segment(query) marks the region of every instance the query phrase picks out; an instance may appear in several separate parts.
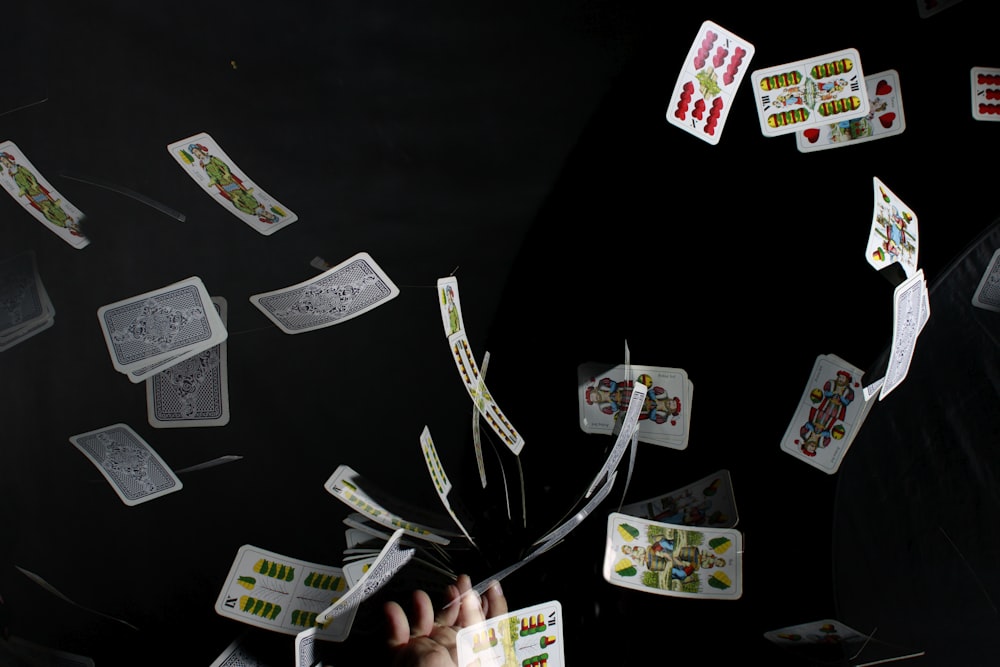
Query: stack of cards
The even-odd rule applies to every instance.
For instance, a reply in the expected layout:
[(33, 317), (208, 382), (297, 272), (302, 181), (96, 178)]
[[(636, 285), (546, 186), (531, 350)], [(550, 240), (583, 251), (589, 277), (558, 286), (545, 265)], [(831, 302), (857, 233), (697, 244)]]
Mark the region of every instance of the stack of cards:
[(1000, 247), (994, 253), (981, 278), (978, 286), (972, 297), (973, 306), (1000, 313)]
[(68, 438), (73, 445), (87, 456), (103, 475), (126, 505), (133, 506), (180, 490), (184, 486), (174, 472), (142, 437), (126, 424), (120, 423)]
[(691, 527), (704, 526), (715, 528), (731, 528), (737, 525), (738, 517), (730, 474), (728, 470), (722, 469), (713, 474), (664, 495), (625, 505), (620, 508), (621, 513), (658, 522), (683, 525)]
[(973, 67), (971, 71), (972, 115), (975, 120), (982, 121), (1000, 121), (1000, 68)]
[[(229, 408), (227, 342), (223, 342), (157, 373), (146, 380), (147, 412), (150, 425), (157, 428), (222, 426), (229, 422)], [(223, 297), (212, 297), (211, 301), (225, 326), (227, 318), (226, 312), (227, 302)]]
[(603, 573), (605, 580), (614, 585), (661, 595), (708, 599), (738, 599), (742, 594), (742, 534), (734, 529), (690, 528), (680, 525), (652, 521), (613, 511), (608, 517)]
[(349, 634), (355, 614), (353, 609), (324, 624), (317, 624), (317, 615), (347, 592), (348, 585), (342, 568), (305, 562), (247, 544), (240, 547), (215, 604), (215, 610), (219, 615), (261, 628), (294, 635), (308, 628), (319, 627), (315, 638), (328, 641), (343, 641)]
[(801, 152), (811, 152), (850, 145), (854, 145), (901, 134), (906, 126), (900, 90), (898, 73), (894, 70), (887, 70), (866, 77), (865, 82), (870, 108), (867, 114), (833, 123), (828, 123), (796, 132), (797, 149)]
[(81, 225), (85, 215), (61, 195), (41, 174), (12, 141), (0, 142), (0, 185), (33, 217), (73, 247), (79, 249), (87, 246), (90, 242), (83, 234)]
[(641, 383), (647, 387), (646, 400), (639, 417), (638, 441), (680, 450), (687, 448), (690, 429), (693, 383), (683, 369), (665, 367), (621, 364), (613, 367), (588, 361), (578, 367), (578, 399), (581, 429), (587, 433), (614, 434), (616, 422), (623, 416), (635, 383)]
[(28, 251), (0, 261), (0, 351), (3, 351), (51, 327), (54, 322), (55, 311), (38, 272), (34, 252)]
[(562, 632), (562, 609), (559, 601), (553, 600), (506, 613), (461, 629), (456, 636), (458, 665), (470, 667), (502, 667), (516, 665), (527, 667), (565, 667), (564, 647), (566, 639)]
[(265, 192), (243, 173), (212, 137), (204, 132), (172, 143), (168, 147), (168, 151), (188, 174), (217, 202), (237, 217), (262, 234), (269, 235), (297, 220), (297, 216)]
[(251, 296), (250, 301), (286, 334), (296, 334), (332, 326), (354, 318), (395, 298), (399, 293), (399, 289), (368, 253), (361, 252), (309, 280), (284, 288)]
[(747, 70), (755, 51), (753, 45), (711, 21), (704, 21), (690, 48), (681, 71), (677, 79), (666, 117), (670, 123), (713, 145), (718, 143), (733, 102), (733, 98)]
[(781, 450), (829, 474), (836, 472), (874, 402), (865, 400), (861, 392), (863, 371), (832, 354), (822, 354), (817, 357), (794, 414), (781, 441)]
[(195, 276), (170, 285), (100, 307), (97, 314), (114, 368), (136, 383), (143, 381), (164, 370), (225, 342), (228, 334), (221, 317), (201, 279)]
[(755, 71), (750, 75), (761, 130), (765, 137), (773, 137), (869, 114), (869, 101), (859, 55), (855, 48), (840, 51)]

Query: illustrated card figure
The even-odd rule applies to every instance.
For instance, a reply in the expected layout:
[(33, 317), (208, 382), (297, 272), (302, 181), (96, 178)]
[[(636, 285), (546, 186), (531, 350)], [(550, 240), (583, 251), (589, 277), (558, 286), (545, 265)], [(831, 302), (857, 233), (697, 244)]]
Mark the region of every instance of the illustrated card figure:
[(987, 266), (973, 295), (972, 300), (973, 305), (980, 308), (1000, 313), (1000, 247), (994, 253)]
[(307, 628), (318, 627), (315, 637), (320, 640), (341, 642), (348, 637), (355, 615), (353, 609), (328, 623), (317, 623), (317, 615), (346, 593), (348, 588), (341, 568), (306, 562), (246, 544), (240, 547), (215, 604), (215, 610), (220, 615), (250, 625), (286, 634), (296, 635)]
[(269, 235), (297, 220), (297, 216), (263, 190), (242, 171), (211, 136), (206, 133), (199, 133), (168, 145), (168, 152), (187, 173), (218, 203), (261, 234)]
[(971, 72), (972, 112), (973, 118), (978, 121), (1000, 121), (1000, 68), (972, 67)]
[(781, 450), (829, 474), (837, 471), (860, 425), (860, 417), (866, 402), (862, 394), (863, 371), (832, 354), (822, 354), (817, 356), (807, 382), (792, 418), (781, 441)]
[(791, 133), (804, 129), (869, 114), (869, 101), (859, 53), (856, 49), (847, 49), (815, 57), (754, 71), (750, 76), (762, 135), (772, 137)]
[(737, 525), (738, 517), (730, 473), (727, 469), (723, 469), (669, 493), (622, 506), (619, 512), (658, 522), (676, 524), (692, 527), (704, 526), (716, 528), (731, 528)]
[(176, 283), (100, 307), (97, 315), (113, 365), (120, 372), (127, 375), (132, 382), (139, 382), (173, 364), (184, 360), (225, 341), (228, 335), (226, 328), (203, 282), (196, 275)]
[(858, 144), (901, 134), (906, 126), (897, 71), (891, 69), (865, 77), (865, 82), (870, 108), (867, 114), (817, 126), (795, 132), (797, 147), (800, 152), (811, 152)]
[(530, 667), (565, 667), (562, 609), (559, 601), (553, 600), (506, 613), (463, 628), (457, 634), (456, 641), (459, 667), (507, 667), (512, 665)]
[(608, 517), (603, 572), (604, 579), (611, 584), (639, 591), (669, 596), (708, 599), (738, 599), (742, 594), (742, 533), (732, 528), (691, 528), (675, 524), (651, 521), (619, 512), (611, 512)]
[(3, 351), (51, 327), (54, 322), (55, 310), (38, 272), (36, 258), (33, 251), (26, 251), (0, 261), (0, 351)]
[(29, 214), (77, 250), (89, 245), (89, 240), (83, 233), (81, 226), (85, 217), (84, 213), (63, 197), (44, 177), (17, 146), (11, 141), (0, 142), (0, 184)]
[(292, 286), (250, 296), (250, 301), (286, 334), (298, 334), (339, 324), (361, 315), (395, 298), (400, 290), (367, 252), (360, 252), (317, 276)]
[(126, 424), (119, 423), (99, 429), (71, 436), (69, 441), (94, 464), (126, 505), (133, 506), (181, 490), (184, 485), (174, 472), (142, 437)]
[[(148, 422), (155, 428), (198, 427), (223, 426), (229, 422), (229, 404), (227, 342), (223, 342), (157, 373), (146, 380), (147, 412)], [(210, 298), (225, 327), (227, 319), (227, 301), (221, 297)]]
[(917, 270), (919, 249), (919, 235), (918, 220), (915, 213), (877, 177), (873, 177), (874, 204), (873, 209), (873, 216), (866, 249), (866, 261), (878, 271), (894, 263), (898, 263), (908, 278), (913, 276)]
[(666, 114), (667, 120), (672, 124), (713, 145), (719, 142), (737, 90), (744, 77), (755, 51), (754, 45), (707, 19), (701, 26), (690, 48), (676, 82)]

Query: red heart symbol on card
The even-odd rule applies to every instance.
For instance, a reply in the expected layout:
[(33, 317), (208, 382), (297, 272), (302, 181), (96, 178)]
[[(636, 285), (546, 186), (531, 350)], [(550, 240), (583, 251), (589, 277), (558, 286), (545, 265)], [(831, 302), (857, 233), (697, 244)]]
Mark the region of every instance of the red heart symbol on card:
[(883, 127), (887, 129), (891, 127), (895, 120), (896, 116), (895, 112), (890, 112), (880, 115), (879, 120)]
[(820, 132), (818, 128), (809, 128), (804, 131), (804, 135), (810, 143), (815, 143), (818, 139), (820, 135)]
[(892, 92), (892, 87), (883, 79), (878, 82), (876, 88), (876, 95), (886, 95)]

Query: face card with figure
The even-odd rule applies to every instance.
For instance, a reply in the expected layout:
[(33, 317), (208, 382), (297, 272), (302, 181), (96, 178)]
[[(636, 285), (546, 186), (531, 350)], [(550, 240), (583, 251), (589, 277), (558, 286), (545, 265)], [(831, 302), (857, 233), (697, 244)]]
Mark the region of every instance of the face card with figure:
[(604, 579), (613, 585), (660, 595), (707, 599), (738, 599), (742, 594), (742, 533), (732, 528), (695, 528), (649, 520), (613, 511), (608, 517), (603, 572)]
[[(204, 427), (226, 425), (229, 420), (229, 404), (227, 342), (223, 342), (157, 373), (146, 380), (147, 416), (150, 425), (156, 428)], [(227, 320), (227, 301), (221, 297), (210, 298), (225, 327)]]
[(996, 312), (1000, 312), (1000, 248), (998, 248), (988, 263), (972, 298), (972, 304), (977, 307)]
[(452, 276), (437, 279), (437, 286), (442, 319), (446, 336), (450, 336), (465, 329), (461, 309), (461, 305), (457, 277)]
[(725, 468), (714, 473), (666, 494), (621, 506), (620, 512), (626, 514), (664, 523), (678, 524), (688, 526), (706, 526), (716, 528), (732, 528), (738, 524), (738, 516), (730, 472)]
[(261, 234), (269, 235), (297, 220), (297, 215), (268, 194), (245, 174), (208, 133), (199, 133), (172, 143), (167, 148), (169, 153), (193, 180), (199, 184), (215, 201)]
[(891, 69), (864, 77), (870, 105), (869, 112), (865, 115), (821, 125), (796, 132), (797, 149), (801, 152), (811, 152), (857, 144), (901, 134), (906, 128), (899, 82), (898, 72)]
[(710, 20), (705, 20), (701, 26), (689, 50), (677, 79), (666, 115), (668, 122), (713, 145), (719, 142), (737, 90), (743, 79), (755, 51), (754, 45)]
[(133, 506), (181, 490), (184, 485), (174, 472), (142, 437), (126, 424), (118, 423), (99, 429), (71, 436), (68, 440), (96, 466), (126, 505)]
[(458, 664), (464, 667), (500, 667), (511, 665), (565, 667), (563, 624), (561, 603), (556, 599), (509, 612), (460, 629), (456, 637)]
[(919, 249), (919, 232), (917, 215), (877, 177), (873, 177), (873, 185), (874, 199), (873, 214), (866, 250), (866, 260), (875, 270), (880, 270), (894, 263), (899, 263), (907, 277), (912, 277), (917, 270)]
[(85, 218), (84, 213), (70, 202), (51, 185), (13, 141), (0, 142), (0, 185), (33, 217), (74, 248), (81, 249), (89, 245), (89, 240), (84, 234), (81, 226)]
[(971, 76), (972, 106), (972, 117), (978, 121), (1000, 121), (1000, 68), (973, 67), (970, 72)]
[(328, 623), (317, 622), (317, 615), (349, 590), (341, 568), (307, 562), (246, 544), (240, 547), (215, 604), (215, 610), (219, 615), (254, 626), (294, 636), (306, 628), (319, 627), (315, 638), (327, 641), (344, 641), (349, 634), (354, 618), (353, 610)]
[(193, 276), (176, 283), (100, 307), (97, 314), (113, 365), (120, 372), (127, 374), (136, 369), (143, 368), (174, 357), (179, 361), (226, 341), (227, 331), (204, 284), (199, 277)]
[(829, 474), (834, 474), (838, 469), (847, 450), (854, 438), (859, 424), (859, 418), (866, 402), (861, 394), (864, 371), (831, 354), (822, 354), (817, 356), (808, 380), (781, 442), (781, 450)]
[(292, 286), (250, 296), (250, 301), (286, 334), (297, 334), (336, 325), (361, 315), (395, 298), (400, 290), (367, 252), (360, 252), (317, 276)]
[(814, 57), (753, 71), (750, 80), (754, 95), (761, 130), (766, 138), (792, 133), (807, 128), (869, 114), (869, 101), (859, 51), (850, 48)]

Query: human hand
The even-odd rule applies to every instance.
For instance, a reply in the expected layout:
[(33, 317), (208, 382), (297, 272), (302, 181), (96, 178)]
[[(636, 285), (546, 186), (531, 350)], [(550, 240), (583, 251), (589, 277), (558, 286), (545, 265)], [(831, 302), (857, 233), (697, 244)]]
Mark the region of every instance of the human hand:
[(470, 576), (462, 574), (457, 578), (456, 583), (447, 587), (445, 604), (435, 615), (434, 606), (429, 596), (424, 590), (414, 590), (412, 597), (412, 613), (408, 617), (400, 605), (393, 601), (385, 602), (384, 609), (388, 631), (388, 646), (392, 659), (392, 667), (457, 667), (457, 645), (456, 640), (458, 631), (486, 620), (507, 613), (509, 607), (498, 582), (487, 588), (484, 598), (472, 591)]

